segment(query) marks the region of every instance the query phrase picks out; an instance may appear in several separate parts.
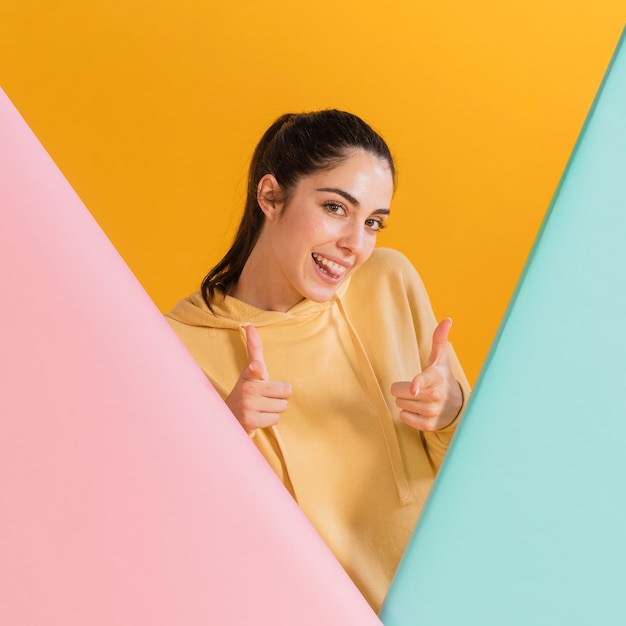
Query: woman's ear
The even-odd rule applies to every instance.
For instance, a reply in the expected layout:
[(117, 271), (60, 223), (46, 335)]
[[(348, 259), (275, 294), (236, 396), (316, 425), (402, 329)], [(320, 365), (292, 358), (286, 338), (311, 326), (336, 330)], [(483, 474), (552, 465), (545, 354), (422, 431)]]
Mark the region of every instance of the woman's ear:
[(280, 216), (283, 204), (282, 197), (282, 192), (279, 184), (275, 177), (270, 174), (266, 174), (260, 180), (257, 187), (257, 201), (261, 209), (265, 215), (268, 221), (276, 221)]

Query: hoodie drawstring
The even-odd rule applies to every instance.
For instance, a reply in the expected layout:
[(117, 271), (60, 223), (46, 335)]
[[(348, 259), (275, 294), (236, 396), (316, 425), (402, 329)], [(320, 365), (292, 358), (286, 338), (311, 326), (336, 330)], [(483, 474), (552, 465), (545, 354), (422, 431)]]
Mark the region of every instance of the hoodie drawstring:
[(376, 412), (387, 452), (389, 463), (401, 504), (405, 505), (411, 502), (412, 498), (403, 462), (399, 443), (392, 416), (367, 353), (361, 341), (348, 316), (342, 301), (336, 293), (334, 299), (348, 327), (352, 341), (359, 359), (359, 364), (371, 398), (378, 408)]

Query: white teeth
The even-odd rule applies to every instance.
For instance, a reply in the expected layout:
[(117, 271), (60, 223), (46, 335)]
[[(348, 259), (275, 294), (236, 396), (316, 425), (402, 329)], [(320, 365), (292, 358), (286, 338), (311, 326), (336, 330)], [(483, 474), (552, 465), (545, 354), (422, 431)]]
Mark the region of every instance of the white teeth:
[(326, 258), (316, 253), (313, 253), (313, 257), (318, 263), (326, 268), (331, 272), (338, 275), (342, 275), (346, 271), (346, 267), (338, 264), (333, 261)]

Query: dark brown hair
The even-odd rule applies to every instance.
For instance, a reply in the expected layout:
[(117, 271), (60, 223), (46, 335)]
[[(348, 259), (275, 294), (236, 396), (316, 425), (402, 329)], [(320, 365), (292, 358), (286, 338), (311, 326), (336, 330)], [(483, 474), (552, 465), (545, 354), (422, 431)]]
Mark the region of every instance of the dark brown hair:
[(286, 114), (280, 117), (268, 128), (254, 151), (248, 175), (247, 194), (243, 215), (233, 242), (229, 250), (219, 263), (212, 268), (202, 281), (202, 296), (209, 307), (216, 288), (227, 293), (238, 281), (244, 266), (258, 239), (265, 217), (257, 202), (257, 189), (259, 181), (267, 174), (272, 174), (279, 184), (286, 201), (301, 177), (335, 166), (345, 159), (355, 150), (364, 150), (384, 160), (388, 163), (395, 185), (395, 165), (389, 149), (382, 137), (356, 115), (337, 110), (330, 109), (310, 113)]

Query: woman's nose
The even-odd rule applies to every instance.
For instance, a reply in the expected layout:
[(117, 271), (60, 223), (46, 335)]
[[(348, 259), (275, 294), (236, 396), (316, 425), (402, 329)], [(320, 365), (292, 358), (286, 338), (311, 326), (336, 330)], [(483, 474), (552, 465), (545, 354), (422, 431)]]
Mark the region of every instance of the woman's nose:
[(357, 254), (363, 251), (365, 243), (365, 230), (361, 224), (356, 223), (352, 223), (346, 225), (338, 242), (339, 246), (344, 249), (349, 251), (354, 254)]

